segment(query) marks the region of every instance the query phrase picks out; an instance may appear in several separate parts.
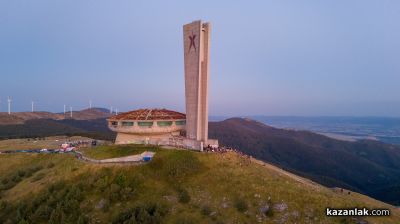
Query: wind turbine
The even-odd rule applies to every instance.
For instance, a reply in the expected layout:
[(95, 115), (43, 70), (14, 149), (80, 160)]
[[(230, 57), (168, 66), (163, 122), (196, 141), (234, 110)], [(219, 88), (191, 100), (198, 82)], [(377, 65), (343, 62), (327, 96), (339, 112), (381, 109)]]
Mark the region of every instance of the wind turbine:
[(113, 112), (113, 106), (111, 106), (110, 109), (110, 114), (114, 113)]
[(31, 104), (31, 111), (34, 112), (34, 101), (32, 99)]
[(72, 106), (70, 106), (70, 117), (72, 118), (73, 117)]
[(11, 112), (11, 101), (12, 101), (10, 97), (9, 96), (7, 102), (8, 100), (8, 113), (10, 116)]
[(66, 113), (66, 105), (64, 103), (64, 116)]
[(118, 115), (118, 108), (116, 108), (115, 111), (115, 115)]
[(93, 108), (92, 107), (92, 102), (93, 101), (89, 100), (89, 109)]

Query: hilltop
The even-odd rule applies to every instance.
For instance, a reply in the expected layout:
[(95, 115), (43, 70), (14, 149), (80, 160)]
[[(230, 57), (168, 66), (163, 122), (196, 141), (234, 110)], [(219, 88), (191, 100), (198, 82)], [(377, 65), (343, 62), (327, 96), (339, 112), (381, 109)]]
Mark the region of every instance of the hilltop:
[(272, 163), (284, 169), (315, 181), (328, 187), (342, 187), (354, 190), (393, 204), (400, 204), (400, 147), (375, 141), (367, 140), (352, 142), (338, 140), (307, 131), (297, 131), (274, 128), (250, 119), (234, 118), (219, 122), (210, 122), (210, 137), (219, 139), (220, 144), (234, 147), (261, 160)]
[[(322, 223), (398, 223), (400, 216), (398, 209), (354, 192), (342, 191), (327, 188), (306, 179), (296, 176), (271, 165), (233, 153), (218, 154), (214, 153), (201, 153), (182, 150), (167, 150), (152, 146), (137, 146), (103, 146), (96, 148), (83, 150), (84, 154), (97, 158), (116, 157), (127, 153), (136, 154), (144, 149), (157, 152), (154, 158), (149, 164), (137, 165), (101, 165), (82, 162), (67, 154), (20, 154), (0, 155), (0, 187), (1, 191), (0, 208), (0, 222), (5, 223), (167, 223)], [(325, 216), (325, 208), (364, 207), (372, 208), (390, 208), (391, 217), (334, 218)]]

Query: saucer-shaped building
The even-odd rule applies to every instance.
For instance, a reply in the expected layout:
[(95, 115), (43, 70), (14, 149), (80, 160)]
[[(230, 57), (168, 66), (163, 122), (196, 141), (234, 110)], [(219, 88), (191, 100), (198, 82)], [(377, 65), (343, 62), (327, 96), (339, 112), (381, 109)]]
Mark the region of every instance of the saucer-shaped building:
[(141, 109), (119, 114), (108, 118), (108, 125), (111, 130), (117, 132), (115, 144), (131, 144), (129, 143), (140, 144), (169, 145), (185, 131), (186, 125), (186, 115), (182, 113), (165, 109)]

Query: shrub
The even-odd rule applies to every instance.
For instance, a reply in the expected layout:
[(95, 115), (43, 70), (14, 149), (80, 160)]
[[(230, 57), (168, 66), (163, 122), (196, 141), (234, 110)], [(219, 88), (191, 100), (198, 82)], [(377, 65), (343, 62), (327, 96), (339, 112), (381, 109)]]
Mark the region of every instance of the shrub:
[(212, 211), (211, 212), (211, 208), (207, 205), (203, 205), (205, 206), (202, 206), (201, 211), (202, 214), (206, 216), (210, 215)]
[(119, 195), (121, 200), (127, 200), (131, 198), (132, 198), (133, 194), (133, 192), (131, 188), (127, 187), (124, 187), (126, 188), (122, 188), (120, 191), (120, 194)]
[(32, 180), (31, 182), (35, 182), (40, 180), (44, 178), (45, 177), (45, 173), (38, 173)]
[(135, 191), (139, 188), (141, 187), (141, 186), (144, 181), (144, 177), (140, 175), (132, 175), (127, 177), (127, 186), (133, 189), (133, 191)]
[(18, 174), (14, 174), (11, 178), (11, 180), (15, 183), (17, 183), (21, 181), (22, 180), (20, 176)]
[(268, 217), (273, 217), (274, 216), (274, 212), (272, 206), (270, 205), (269, 204), (268, 209), (265, 210), (264, 215), (266, 215)]
[(88, 219), (81, 215), (78, 217), (77, 224), (84, 224), (88, 223)]
[(0, 211), (4, 211), (7, 207), (9, 204), (5, 201), (0, 201)]
[(21, 219), (17, 224), (27, 224), (29, 223), (24, 220), (26, 219)]
[(178, 194), (179, 202), (183, 203), (187, 203), (190, 202), (191, 198), (187, 190), (182, 188), (180, 189), (178, 189)]
[(18, 176), (22, 178), (23, 177), (25, 176), (26, 172), (23, 170), (18, 170), (17, 172)]
[(115, 202), (119, 200), (120, 200), (120, 193), (121, 187), (120, 189), (119, 185), (115, 184), (111, 184), (107, 191), (106, 192), (107, 196), (108, 194), (108, 198), (111, 202)]
[(123, 174), (119, 174), (115, 179), (115, 183), (121, 187), (125, 187), (127, 183), (127, 179), (125, 175)]
[(66, 216), (61, 208), (61, 205), (57, 205), (56, 209), (53, 210), (50, 216), (50, 218), (48, 222), (49, 224), (53, 224), (64, 223), (65, 221), (65, 216)]
[(94, 187), (100, 191), (101, 192), (107, 191), (106, 190), (109, 184), (108, 181), (109, 181), (109, 177), (107, 176), (102, 178), (101, 178), (97, 180), (94, 184)]
[(13, 181), (9, 181), (8, 183), (3, 185), (4, 186), (1, 186), (0, 190), (8, 190), (14, 187), (17, 183)]
[(340, 224), (348, 224), (355, 223), (353, 221), (348, 218), (342, 218), (339, 220)]
[(39, 223), (43, 220), (49, 220), (51, 214), (53, 209), (52, 209), (48, 206), (45, 204), (43, 204), (38, 207), (31, 218), (33, 224), (34, 223)]
[(237, 198), (235, 201), (235, 205), (236, 209), (240, 212), (244, 212), (247, 211), (248, 207), (247, 203), (244, 199), (240, 198)]
[(9, 181), (10, 180), (6, 177), (2, 179), (1, 182), (3, 184), (7, 184)]
[(110, 207), (110, 201), (108, 200), (104, 200), (104, 203), (102, 209), (103, 212), (108, 212)]
[(54, 192), (59, 191), (65, 188), (66, 184), (66, 182), (64, 181), (59, 181), (55, 183), (49, 186), (51, 187), (48, 188), (49, 192), (53, 193), (51, 192)]
[(175, 224), (195, 224), (200, 223), (199, 220), (195, 219), (197, 218), (192, 215), (188, 214), (182, 214), (175, 220)]
[(32, 176), (32, 175), (36, 172), (30, 169), (27, 169), (26, 171), (25, 178), (28, 178)]
[(160, 203), (156, 203), (150, 202), (146, 204), (139, 204), (132, 208), (130, 208), (118, 214), (119, 215), (115, 218), (113, 223), (119, 224), (120, 223), (137, 223), (156, 224), (161, 223), (163, 217), (168, 213), (168, 209), (166, 205)]
[(27, 169), (29, 170), (33, 173), (34, 173), (44, 168), (42, 167), (44, 166), (39, 165), (35, 165), (37, 166), (34, 166)]

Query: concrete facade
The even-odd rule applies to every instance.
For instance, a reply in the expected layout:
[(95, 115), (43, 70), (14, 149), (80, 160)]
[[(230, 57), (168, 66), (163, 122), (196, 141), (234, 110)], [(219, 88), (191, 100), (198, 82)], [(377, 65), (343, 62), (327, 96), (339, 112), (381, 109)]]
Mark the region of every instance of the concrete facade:
[(145, 135), (128, 133), (118, 132), (115, 142), (115, 144), (141, 144), (162, 145), (175, 145), (176, 140), (174, 139), (179, 138), (180, 134), (179, 132), (175, 132), (160, 134), (149, 134)]
[(155, 108), (153, 109), (140, 109), (119, 114), (108, 118), (108, 127), (113, 131), (118, 133), (115, 141), (116, 144), (143, 144), (166, 145), (176, 145), (176, 140), (185, 130), (185, 114), (178, 112), (165, 109), (159, 109)]
[(199, 141), (202, 141), (205, 145), (208, 140), (208, 93), (209, 71), (210, 34), (211, 27), (209, 23), (203, 23), (200, 21), (195, 21), (191, 23), (183, 26), (184, 50), (185, 83), (186, 111), (186, 138)]
[[(112, 131), (117, 132), (117, 136), (115, 142), (117, 144), (142, 144), (165, 145), (174, 145), (177, 137), (180, 136), (180, 132), (185, 130), (185, 125), (176, 125), (176, 121), (170, 121), (173, 123), (169, 126), (159, 126), (157, 120), (153, 121), (153, 125), (149, 126), (142, 127), (136, 124), (142, 121), (133, 121), (127, 120), (123, 121), (109, 120), (109, 127)], [(131, 122), (135, 124), (132, 126), (123, 126), (120, 124), (124, 122)], [(181, 119), (177, 121), (182, 121)], [(143, 122), (148, 122), (147, 120)]]

